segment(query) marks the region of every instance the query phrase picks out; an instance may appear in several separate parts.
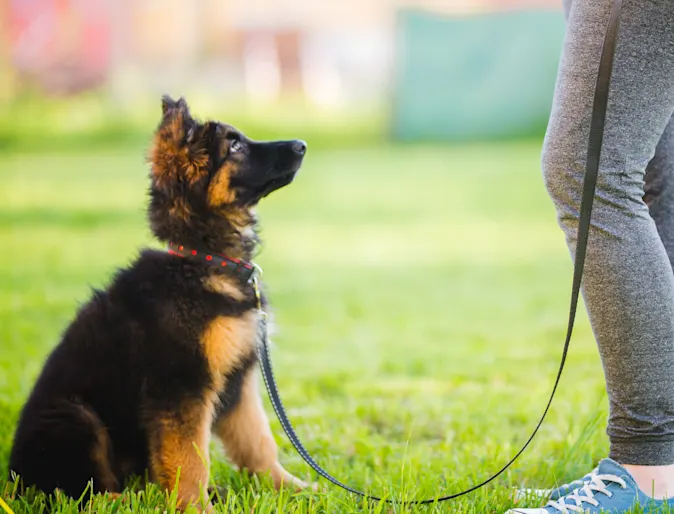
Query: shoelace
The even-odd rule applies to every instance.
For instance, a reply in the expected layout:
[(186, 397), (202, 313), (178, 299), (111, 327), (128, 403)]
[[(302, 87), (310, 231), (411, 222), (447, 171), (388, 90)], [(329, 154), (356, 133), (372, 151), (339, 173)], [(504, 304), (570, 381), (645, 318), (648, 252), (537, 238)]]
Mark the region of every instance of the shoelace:
[[(587, 503), (596, 507), (600, 504), (595, 497), (595, 493), (602, 493), (609, 497), (613, 497), (613, 493), (608, 490), (606, 482), (619, 484), (623, 489), (627, 487), (626, 482), (618, 476), (610, 474), (597, 475), (594, 471), (589, 480), (581, 487), (576, 489), (570, 494), (555, 501), (549, 501), (548, 506), (552, 507), (563, 514), (569, 514), (569, 512), (583, 512), (583, 503)], [(575, 505), (567, 504), (567, 502), (575, 502)]]

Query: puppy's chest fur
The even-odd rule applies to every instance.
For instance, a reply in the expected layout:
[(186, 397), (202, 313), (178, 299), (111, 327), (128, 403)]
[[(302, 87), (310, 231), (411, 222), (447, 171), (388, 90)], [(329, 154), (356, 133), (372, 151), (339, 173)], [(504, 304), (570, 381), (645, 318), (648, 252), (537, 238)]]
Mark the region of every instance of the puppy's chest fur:
[[(203, 353), (207, 361), (212, 387), (212, 393), (219, 396), (228, 388), (237, 386), (228, 382), (237, 381), (239, 375), (245, 372), (254, 361), (260, 336), (260, 316), (256, 309), (252, 309), (239, 316), (217, 316), (207, 324), (202, 334), (200, 341)], [(238, 301), (243, 299), (244, 295), (240, 288), (232, 282), (231, 277), (219, 276), (210, 276), (203, 283), (208, 290), (222, 294)]]

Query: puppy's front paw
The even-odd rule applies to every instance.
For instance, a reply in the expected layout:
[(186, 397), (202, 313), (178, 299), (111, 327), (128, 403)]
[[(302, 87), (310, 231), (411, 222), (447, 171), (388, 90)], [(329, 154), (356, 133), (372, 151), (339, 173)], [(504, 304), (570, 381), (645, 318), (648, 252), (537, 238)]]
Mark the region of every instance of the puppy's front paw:
[(282, 488), (287, 489), (292, 489), (297, 492), (307, 489), (318, 491), (318, 484), (313, 483), (311, 484), (304, 481), (296, 477), (288, 472), (279, 465), (272, 473), (272, 478), (276, 489), (278, 490)]

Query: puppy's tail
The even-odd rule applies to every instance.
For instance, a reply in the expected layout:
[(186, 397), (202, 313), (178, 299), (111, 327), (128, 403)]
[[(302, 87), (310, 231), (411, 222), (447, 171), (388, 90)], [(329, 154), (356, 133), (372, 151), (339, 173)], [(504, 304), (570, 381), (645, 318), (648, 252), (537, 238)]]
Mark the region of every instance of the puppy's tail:
[(118, 491), (119, 484), (112, 467), (112, 460), (113, 456), (112, 447), (112, 443), (107, 428), (93, 410), (89, 407), (77, 402), (74, 406), (80, 419), (92, 430), (94, 437), (90, 455), (91, 460), (97, 468), (98, 472), (98, 489), (111, 492)]

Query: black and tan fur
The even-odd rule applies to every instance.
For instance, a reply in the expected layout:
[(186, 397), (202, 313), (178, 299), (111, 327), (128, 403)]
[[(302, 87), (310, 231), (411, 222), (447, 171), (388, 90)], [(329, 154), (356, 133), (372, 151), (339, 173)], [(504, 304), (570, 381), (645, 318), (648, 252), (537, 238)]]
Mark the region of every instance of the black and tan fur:
[[(254, 473), (269, 473), (276, 486), (304, 487), (304, 483), (287, 473), (278, 462), (276, 446), (258, 393), (255, 372), (259, 319), (252, 287), (227, 271), (210, 268), (206, 262), (146, 249), (131, 266), (118, 272), (106, 291), (96, 291), (68, 328), (49, 358), (21, 414), (10, 458), (10, 470), (19, 475), (24, 486), (35, 486), (48, 492), (58, 489), (77, 498), (92, 479), (94, 491), (120, 492), (128, 476), (145, 474), (166, 489), (174, 489), (179, 472), (178, 495), (183, 506), (205, 494), (209, 475), (209, 441), (212, 433), (219, 437), (233, 463)], [(158, 239), (250, 261), (258, 243), (254, 208), (262, 197), (291, 182), (303, 159), (306, 145), (300, 141), (255, 142), (232, 127), (216, 122), (202, 123), (192, 118), (185, 101), (163, 97), (163, 118), (156, 132), (150, 153), (151, 175), (149, 217), (152, 230)]]

